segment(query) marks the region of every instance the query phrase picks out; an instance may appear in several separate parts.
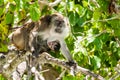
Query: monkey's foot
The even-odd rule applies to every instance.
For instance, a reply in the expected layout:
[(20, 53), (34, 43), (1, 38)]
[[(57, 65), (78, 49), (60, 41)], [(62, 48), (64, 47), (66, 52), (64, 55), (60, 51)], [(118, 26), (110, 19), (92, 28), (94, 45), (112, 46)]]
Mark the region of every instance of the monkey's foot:
[(74, 61), (70, 61), (65, 63), (67, 64), (71, 67), (70, 70), (70, 74), (74, 76), (75, 74), (76, 76), (76, 72), (75, 71), (77, 67), (77, 63)]
[(34, 50), (32, 54), (33, 58), (38, 58), (38, 55), (40, 55), (36, 52)]
[(74, 61), (70, 61), (65, 63), (68, 64), (70, 66), (76, 66), (76, 62)]

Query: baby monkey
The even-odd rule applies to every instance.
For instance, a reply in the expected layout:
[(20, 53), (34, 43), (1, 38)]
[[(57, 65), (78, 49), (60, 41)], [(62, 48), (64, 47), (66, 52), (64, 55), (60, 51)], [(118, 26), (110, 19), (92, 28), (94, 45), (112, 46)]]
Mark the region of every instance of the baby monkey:
[(36, 57), (38, 57), (39, 54), (45, 52), (51, 52), (49, 51), (58, 52), (59, 51), (61, 46), (60, 45), (59, 41), (58, 40), (52, 41), (47, 43), (47, 40), (42, 40), (40, 36), (35, 36), (33, 41), (32, 42), (34, 48), (33, 55)]

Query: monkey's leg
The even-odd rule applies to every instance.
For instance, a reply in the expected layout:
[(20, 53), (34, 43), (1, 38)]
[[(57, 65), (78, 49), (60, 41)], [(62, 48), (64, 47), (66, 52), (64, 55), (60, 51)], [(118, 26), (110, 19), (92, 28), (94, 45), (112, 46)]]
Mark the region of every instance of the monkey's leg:
[(26, 62), (27, 70), (27, 80), (30, 80), (32, 74), (31, 70), (32, 66), (32, 55), (29, 54), (26, 58)]

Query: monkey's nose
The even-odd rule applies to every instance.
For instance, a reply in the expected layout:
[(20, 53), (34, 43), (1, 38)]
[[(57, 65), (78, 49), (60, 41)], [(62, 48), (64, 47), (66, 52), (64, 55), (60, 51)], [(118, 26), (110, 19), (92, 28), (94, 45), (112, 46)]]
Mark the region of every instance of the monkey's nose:
[(56, 31), (54, 32), (61, 33), (62, 33), (62, 30), (58, 28), (54, 30)]

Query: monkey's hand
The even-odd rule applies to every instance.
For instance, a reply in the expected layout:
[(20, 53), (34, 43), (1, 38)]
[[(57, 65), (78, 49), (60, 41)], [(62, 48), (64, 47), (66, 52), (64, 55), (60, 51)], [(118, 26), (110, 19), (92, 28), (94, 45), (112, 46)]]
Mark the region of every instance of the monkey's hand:
[(50, 42), (47, 43), (49, 48), (53, 51), (59, 51), (61, 46), (58, 40)]
[(76, 62), (74, 61), (70, 61), (65, 63), (68, 64), (70, 66), (76, 66)]
[(70, 61), (65, 63), (71, 67), (70, 74), (72, 75), (76, 75), (75, 69), (76, 71), (77, 67), (77, 63), (74, 61)]

